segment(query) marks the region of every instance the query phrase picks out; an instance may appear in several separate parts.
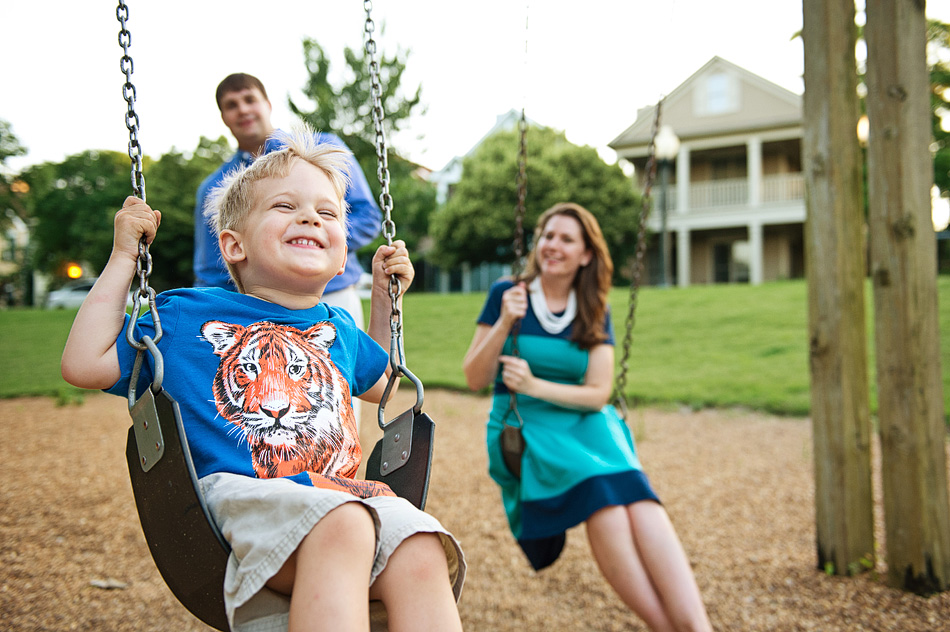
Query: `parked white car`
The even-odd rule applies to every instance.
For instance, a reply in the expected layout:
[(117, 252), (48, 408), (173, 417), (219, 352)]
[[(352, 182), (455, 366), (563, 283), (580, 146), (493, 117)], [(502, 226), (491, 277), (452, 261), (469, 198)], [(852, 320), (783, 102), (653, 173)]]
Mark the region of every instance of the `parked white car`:
[[(46, 309), (75, 309), (80, 307), (86, 297), (97, 279), (82, 279), (68, 282), (59, 289), (49, 292), (46, 303)], [(127, 307), (133, 306), (133, 293), (130, 291), (127, 301)]]
[(95, 283), (95, 279), (81, 279), (76, 281), (72, 281), (67, 283), (59, 289), (51, 291), (48, 295), (46, 305), (47, 309), (70, 309), (79, 307)]

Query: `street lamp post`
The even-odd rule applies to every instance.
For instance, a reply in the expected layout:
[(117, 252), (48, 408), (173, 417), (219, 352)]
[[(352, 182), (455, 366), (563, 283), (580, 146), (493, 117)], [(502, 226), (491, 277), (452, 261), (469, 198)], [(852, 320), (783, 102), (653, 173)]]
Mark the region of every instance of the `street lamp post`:
[(670, 171), (679, 149), (680, 141), (669, 125), (662, 125), (658, 132), (655, 141), (655, 150), (659, 165), (661, 180), (661, 227), (660, 236), (662, 279), (662, 287), (670, 287), (670, 258), (669, 237), (667, 227), (669, 180)]

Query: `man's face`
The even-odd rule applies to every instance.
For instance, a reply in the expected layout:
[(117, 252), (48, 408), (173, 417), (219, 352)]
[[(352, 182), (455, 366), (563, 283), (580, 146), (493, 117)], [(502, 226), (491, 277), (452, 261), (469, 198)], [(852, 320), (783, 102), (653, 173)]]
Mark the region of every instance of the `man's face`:
[(250, 87), (237, 91), (226, 92), (223, 96), (219, 104), (222, 120), (232, 133), (237, 141), (240, 149), (256, 154), (273, 129), (270, 119), (272, 110), (270, 102), (264, 97), (260, 90), (254, 87)]

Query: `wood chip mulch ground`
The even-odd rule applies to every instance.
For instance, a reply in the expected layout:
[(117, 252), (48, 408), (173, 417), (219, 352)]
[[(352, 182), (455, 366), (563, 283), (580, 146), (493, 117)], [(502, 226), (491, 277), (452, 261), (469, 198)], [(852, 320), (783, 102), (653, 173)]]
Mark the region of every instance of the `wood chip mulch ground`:
[[(868, 631), (933, 632), (950, 629), (950, 592), (926, 598), (886, 587), (882, 560), (873, 571), (854, 578), (830, 577), (816, 569), (811, 422), (742, 411), (708, 411), (633, 409), (630, 421), (645, 468), (668, 510), (691, 560), (716, 631)], [(124, 399), (90, 392), (82, 404), (62, 406), (47, 398), (1, 400), (0, 414), (0, 630), (12, 632), (70, 630), (132, 632), (210, 630), (177, 603), (152, 564), (137, 519), (123, 456), (128, 417)], [(582, 526), (570, 531), (564, 556), (552, 567), (536, 574), (529, 568), (507, 529), (496, 488), (487, 476), (483, 426), (489, 404), (488, 397), (439, 391), (426, 392), (425, 409), (436, 422), (435, 460), (427, 509), (459, 537), (468, 558), (469, 574), (459, 607), (466, 630), (474, 632), (554, 632), (646, 630), (622, 604), (600, 576), (592, 560)], [(379, 436), (374, 406), (364, 405), (362, 426), (366, 453)], [(406, 388), (386, 410), (390, 417), (409, 407)], [(884, 539), (878, 510), (878, 541)]]

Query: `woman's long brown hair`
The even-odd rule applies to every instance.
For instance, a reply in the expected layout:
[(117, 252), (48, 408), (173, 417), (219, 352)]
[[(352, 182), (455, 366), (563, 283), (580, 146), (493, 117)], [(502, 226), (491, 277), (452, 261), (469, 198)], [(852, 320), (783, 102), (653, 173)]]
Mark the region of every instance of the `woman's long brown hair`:
[(525, 271), (520, 280), (530, 282), (541, 273), (537, 261), (537, 243), (548, 221), (556, 215), (564, 215), (575, 218), (581, 227), (585, 245), (593, 255), (589, 263), (579, 269), (573, 281), (578, 307), (571, 338), (581, 349), (589, 349), (603, 342), (608, 338), (603, 326), (606, 315), (609, 291), (612, 283), (613, 263), (599, 224), (593, 214), (575, 202), (558, 203), (544, 212), (539, 218), (534, 235), (534, 243), (528, 257)]

